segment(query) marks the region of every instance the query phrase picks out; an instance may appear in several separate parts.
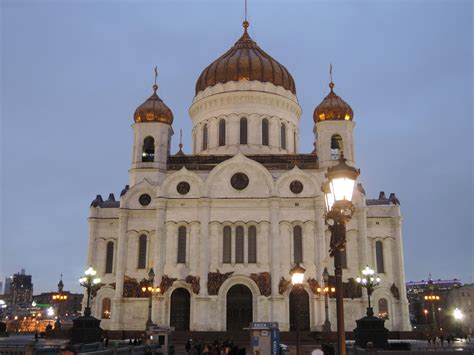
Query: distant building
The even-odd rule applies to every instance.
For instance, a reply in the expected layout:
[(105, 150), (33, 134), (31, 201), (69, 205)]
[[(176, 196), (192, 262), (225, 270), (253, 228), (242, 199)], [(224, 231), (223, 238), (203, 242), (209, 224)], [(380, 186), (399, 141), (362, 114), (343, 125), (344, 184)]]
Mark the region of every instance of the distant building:
[(83, 296), (83, 294), (78, 294), (72, 293), (68, 291), (64, 291), (60, 294), (67, 298), (59, 301), (54, 300), (53, 296), (58, 294), (58, 292), (48, 292), (33, 296), (33, 301), (39, 304), (43, 305), (48, 304), (52, 306), (57, 314), (59, 308), (59, 316), (68, 316), (77, 315), (80, 313)]
[[(407, 296), (409, 303), (410, 320), (413, 325), (433, 325), (436, 321), (436, 326), (442, 328), (443, 322), (441, 321), (445, 318), (443, 310), (447, 309), (447, 296), (449, 292), (462, 286), (462, 282), (458, 279), (439, 280), (433, 280), (431, 277), (426, 280), (406, 282)], [(423, 298), (429, 294), (433, 294), (440, 297), (439, 301), (435, 301), (433, 304)]]
[(5, 278), (5, 283), (4, 290), (3, 294), (5, 295), (9, 295), (11, 292), (11, 285), (13, 280), (13, 276), (9, 276)]
[(13, 279), (11, 285), (11, 290), (10, 294), (11, 304), (15, 306), (29, 306), (32, 300), (33, 288), (32, 279), (32, 275), (26, 275), (24, 269), (22, 269), (21, 272), (13, 275)]
[(0, 295), (4, 294), (3, 293), (3, 283), (4, 282), (0, 281)]
[[(458, 321), (459, 323), (459, 327), (465, 332), (473, 334), (474, 328), (474, 284), (472, 283), (460, 287), (451, 289), (447, 295), (446, 304), (446, 312), (452, 322), (456, 322), (453, 315), (454, 309), (458, 308), (462, 313), (464, 317)], [(457, 326), (457, 324), (453, 324), (453, 326)]]

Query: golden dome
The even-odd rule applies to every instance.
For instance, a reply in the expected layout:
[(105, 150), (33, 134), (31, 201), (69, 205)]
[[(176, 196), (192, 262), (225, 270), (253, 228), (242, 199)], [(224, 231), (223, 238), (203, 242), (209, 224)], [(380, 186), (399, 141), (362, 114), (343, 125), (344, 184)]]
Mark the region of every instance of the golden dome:
[(157, 90), (158, 86), (155, 84), (153, 87), (154, 93), (143, 103), (137, 108), (134, 114), (134, 120), (136, 123), (143, 122), (159, 122), (171, 125), (173, 121), (173, 113), (169, 108), (161, 99), (157, 94)]
[(353, 119), (353, 111), (349, 104), (348, 104), (333, 91), (334, 84), (332, 81), (329, 85), (330, 89), (330, 92), (316, 108), (313, 115), (314, 121), (316, 123), (327, 120), (344, 120), (348, 121)]
[(236, 43), (224, 54), (204, 69), (197, 81), (195, 90), (196, 94), (205, 89), (220, 83), (224, 83), (232, 81), (253, 81), (270, 82), (277, 86), (281, 86), (296, 95), (295, 82), (288, 70), (282, 65), (261, 49), (252, 38), (248, 35), (247, 30), (250, 23), (243, 21), (244, 33)]

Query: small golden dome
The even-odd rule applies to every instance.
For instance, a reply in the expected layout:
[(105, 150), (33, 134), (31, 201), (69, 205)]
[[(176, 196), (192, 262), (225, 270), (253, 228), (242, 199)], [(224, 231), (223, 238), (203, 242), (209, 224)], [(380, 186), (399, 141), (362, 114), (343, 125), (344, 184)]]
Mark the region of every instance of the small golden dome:
[(331, 91), (315, 109), (313, 116), (314, 122), (316, 123), (327, 120), (344, 120), (348, 121), (353, 119), (353, 111), (349, 104), (348, 104), (333, 91), (335, 84), (331, 81), (329, 85)]
[(153, 87), (154, 93), (142, 104), (137, 108), (134, 114), (134, 120), (136, 123), (145, 122), (159, 122), (171, 125), (173, 121), (173, 113), (169, 108), (161, 99), (157, 94), (158, 85), (157, 87), (156, 83)]
[(282, 65), (261, 49), (249, 35), (247, 31), (249, 23), (245, 21), (243, 22), (244, 32), (238, 41), (225, 53), (204, 69), (197, 81), (195, 90), (196, 94), (219, 83), (224, 83), (232, 81), (253, 81), (270, 82), (277, 86), (280, 86), (296, 95), (295, 82), (288, 70)]

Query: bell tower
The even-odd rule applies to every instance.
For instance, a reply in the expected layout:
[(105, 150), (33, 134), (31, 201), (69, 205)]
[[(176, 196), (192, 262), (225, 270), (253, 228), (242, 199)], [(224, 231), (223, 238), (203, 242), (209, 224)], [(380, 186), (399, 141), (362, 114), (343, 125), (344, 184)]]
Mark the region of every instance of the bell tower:
[(173, 132), (171, 125), (173, 121), (173, 113), (157, 94), (157, 69), (155, 66), (155, 81), (153, 87), (153, 94), (143, 103), (137, 108), (134, 114), (134, 123), (132, 126), (134, 134), (134, 140), (131, 167), (129, 171), (130, 186), (135, 185), (146, 177), (149, 181), (160, 182), (164, 177), (166, 172), (168, 156), (170, 155), (170, 145)]
[(354, 162), (353, 131), (355, 124), (353, 121), (353, 110), (345, 101), (334, 92), (335, 85), (332, 80), (332, 65), (330, 68), (330, 75), (331, 79), (329, 84), (330, 92), (315, 109), (313, 116), (315, 125), (314, 129), (317, 153), (321, 167), (326, 167), (334, 165), (333, 162), (337, 162), (343, 152), (345, 158), (350, 162)]

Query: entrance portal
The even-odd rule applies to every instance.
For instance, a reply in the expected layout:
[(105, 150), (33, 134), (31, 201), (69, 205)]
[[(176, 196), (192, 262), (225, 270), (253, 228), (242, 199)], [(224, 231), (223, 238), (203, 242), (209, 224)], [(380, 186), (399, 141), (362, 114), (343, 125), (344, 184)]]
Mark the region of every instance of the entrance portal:
[(186, 289), (182, 288), (178, 288), (173, 291), (171, 296), (170, 319), (170, 326), (175, 327), (175, 330), (189, 330), (190, 318), (190, 294)]
[(227, 309), (226, 318), (226, 327), (227, 331), (238, 331), (248, 327), (252, 321), (253, 317), (252, 294), (249, 288), (238, 283), (230, 288), (227, 294), (227, 301), (226, 305)]
[(289, 295), (290, 327), (290, 331), (296, 331), (296, 317), (298, 306), (299, 304), (299, 326), (301, 331), (310, 331), (310, 319), (309, 298), (308, 293), (304, 290), (295, 290), (293, 289)]

